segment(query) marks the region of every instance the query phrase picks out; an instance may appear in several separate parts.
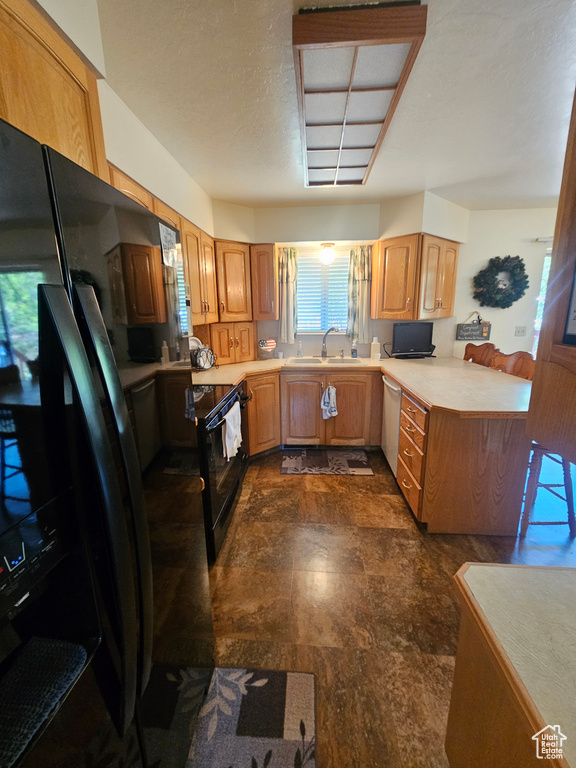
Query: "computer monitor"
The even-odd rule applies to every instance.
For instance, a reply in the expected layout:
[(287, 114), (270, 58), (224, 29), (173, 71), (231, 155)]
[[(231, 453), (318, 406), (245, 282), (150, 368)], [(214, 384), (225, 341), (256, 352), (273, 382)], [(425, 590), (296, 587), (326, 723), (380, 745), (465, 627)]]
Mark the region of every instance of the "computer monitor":
[(431, 356), (436, 346), (432, 345), (433, 322), (405, 322), (403, 323), (394, 323), (393, 329), (392, 356), (399, 358), (419, 358)]

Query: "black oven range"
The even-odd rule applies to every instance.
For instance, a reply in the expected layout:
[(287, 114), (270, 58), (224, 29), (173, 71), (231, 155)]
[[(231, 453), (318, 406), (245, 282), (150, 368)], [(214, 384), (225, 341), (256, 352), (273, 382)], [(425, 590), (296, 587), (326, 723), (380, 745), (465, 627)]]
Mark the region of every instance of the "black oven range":
[[(236, 499), (240, 492), (248, 461), (247, 442), (246, 405), (250, 398), (244, 394), (244, 384), (219, 386), (196, 385), (192, 387), (197, 428), (200, 471), (204, 484), (202, 498), (208, 559), (211, 564), (216, 560), (232, 517)], [(226, 430), (230, 428), (230, 419), (233, 415), (233, 409), (238, 402), (240, 412), (241, 434), (242, 440), (234, 455), (226, 457)]]

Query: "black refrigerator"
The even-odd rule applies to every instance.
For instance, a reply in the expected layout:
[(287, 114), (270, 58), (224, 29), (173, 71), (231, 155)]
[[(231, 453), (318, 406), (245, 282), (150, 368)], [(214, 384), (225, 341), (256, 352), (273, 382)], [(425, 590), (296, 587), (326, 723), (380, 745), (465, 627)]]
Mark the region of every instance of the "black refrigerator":
[[(122, 282), (121, 260), (124, 249), (140, 254), (160, 260), (166, 314), (148, 326), (151, 338), (178, 340), (176, 264), (173, 260), (179, 234), (136, 203), (80, 167), (0, 121), (0, 695), (0, 768), (47, 766), (115, 765), (148, 766), (140, 706), (152, 669), (154, 608), (151, 551), (138, 454), (116, 365), (129, 359), (129, 294)], [(136, 265), (135, 287), (142, 275)]]

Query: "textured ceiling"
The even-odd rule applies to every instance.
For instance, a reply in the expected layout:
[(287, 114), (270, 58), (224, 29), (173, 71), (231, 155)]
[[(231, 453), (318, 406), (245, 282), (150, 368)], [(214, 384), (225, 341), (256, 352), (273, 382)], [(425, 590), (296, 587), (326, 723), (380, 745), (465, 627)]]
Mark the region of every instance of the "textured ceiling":
[(576, 75), (576, 2), (572, 0), (429, 0), (427, 35), (366, 186), (350, 188), (305, 188), (291, 40), (291, 18), (299, 7), (335, 5), (334, 0), (162, 0), (98, 0), (108, 83), (174, 157), (213, 199), (253, 206), (309, 205), (345, 202), (371, 202), (427, 190), (470, 209), (552, 206), (556, 204)]

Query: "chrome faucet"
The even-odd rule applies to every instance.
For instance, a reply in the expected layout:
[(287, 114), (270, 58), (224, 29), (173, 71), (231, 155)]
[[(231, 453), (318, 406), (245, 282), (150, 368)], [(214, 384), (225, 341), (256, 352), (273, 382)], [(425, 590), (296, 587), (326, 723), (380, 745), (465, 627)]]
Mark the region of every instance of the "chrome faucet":
[(340, 331), (337, 327), (333, 326), (326, 331), (323, 337), (322, 344), (321, 353), (321, 357), (324, 358), (328, 357), (327, 352), (326, 339), (329, 333), (333, 331), (338, 332)]

